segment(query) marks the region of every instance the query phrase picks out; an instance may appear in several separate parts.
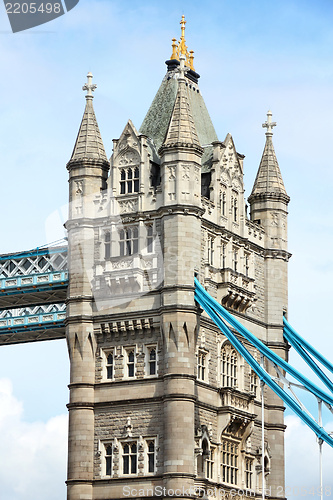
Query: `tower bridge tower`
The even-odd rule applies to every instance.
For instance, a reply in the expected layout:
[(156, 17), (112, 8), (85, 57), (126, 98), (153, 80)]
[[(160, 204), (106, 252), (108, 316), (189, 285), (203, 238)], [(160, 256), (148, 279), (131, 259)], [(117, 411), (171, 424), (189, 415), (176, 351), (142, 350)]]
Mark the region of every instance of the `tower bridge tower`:
[[(66, 326), (71, 369), (69, 419), (68, 500), (102, 500), (142, 496), (156, 496), (165, 488), (163, 498), (190, 488), (203, 488), (209, 498), (214, 487), (223, 488), (227, 493), (234, 489), (252, 489), (259, 498), (262, 485), (260, 396), (257, 377), (194, 301), (194, 277), (195, 273), (208, 291), (258, 337), (286, 358), (286, 345), (283, 339), (283, 313), (287, 312), (287, 208), (289, 200), (285, 190), (273, 146), (271, 112), (268, 113), (266, 143), (258, 174), (250, 197), (251, 217), (246, 216), (243, 181), (244, 155), (238, 153), (230, 133), (220, 142), (215, 131), (198, 85), (199, 75), (194, 69), (193, 52), (187, 49), (185, 38), (185, 20), (183, 16), (180, 42), (173, 39), (171, 59), (167, 61), (167, 72), (139, 130), (129, 120), (120, 138), (114, 141), (111, 159), (107, 159), (94, 111), (92, 74), (85, 86), (87, 102), (74, 150), (67, 167), (69, 172), (70, 210), (67, 224), (69, 279)], [(265, 482), (269, 497), (277, 498), (279, 487), (284, 485), (284, 405), (269, 389), (265, 395)]]

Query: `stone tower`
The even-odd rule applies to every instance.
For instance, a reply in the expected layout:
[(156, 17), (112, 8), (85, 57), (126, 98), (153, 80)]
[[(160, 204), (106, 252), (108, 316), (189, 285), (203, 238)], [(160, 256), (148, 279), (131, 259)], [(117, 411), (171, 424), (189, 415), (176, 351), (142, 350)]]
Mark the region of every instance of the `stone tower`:
[[(266, 145), (250, 199), (251, 219), (246, 215), (243, 180), (243, 155), (238, 153), (229, 133), (223, 142), (218, 139), (198, 86), (199, 76), (193, 68), (193, 52), (186, 49), (184, 17), (180, 41), (173, 39), (172, 56), (167, 62), (167, 72), (139, 131), (128, 121), (119, 139), (114, 141), (112, 159), (107, 159), (92, 104), (94, 87), (88, 73), (86, 107), (73, 153), (67, 167), (69, 172), (70, 206), (68, 223), (70, 280), (67, 311), (67, 337), (71, 368), (69, 421), (68, 500), (100, 500), (159, 496), (168, 497), (217, 497), (214, 488), (223, 489), (226, 495), (233, 489), (249, 489), (260, 497), (262, 476), (261, 464), (260, 397), (257, 377), (220, 332), (194, 301), (194, 274), (210, 293), (266, 344), (285, 358), (286, 346), (283, 340), (283, 314), (287, 312), (287, 197), (273, 147), (271, 113), (268, 113)], [(284, 440), (283, 403), (268, 390), (265, 394), (265, 481), (268, 497), (280, 497), (284, 483)]]

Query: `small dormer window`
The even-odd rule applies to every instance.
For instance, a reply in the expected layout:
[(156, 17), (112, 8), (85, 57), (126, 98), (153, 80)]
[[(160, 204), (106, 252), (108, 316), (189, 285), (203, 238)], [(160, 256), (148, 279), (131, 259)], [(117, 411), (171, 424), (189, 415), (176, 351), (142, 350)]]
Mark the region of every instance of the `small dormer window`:
[(233, 209), (234, 222), (237, 222), (238, 210), (237, 204), (237, 200), (238, 199), (234, 198)]
[(130, 168), (125, 168), (121, 170), (120, 175), (120, 194), (130, 194), (139, 192), (139, 167), (132, 168), (134, 167), (128, 167)]

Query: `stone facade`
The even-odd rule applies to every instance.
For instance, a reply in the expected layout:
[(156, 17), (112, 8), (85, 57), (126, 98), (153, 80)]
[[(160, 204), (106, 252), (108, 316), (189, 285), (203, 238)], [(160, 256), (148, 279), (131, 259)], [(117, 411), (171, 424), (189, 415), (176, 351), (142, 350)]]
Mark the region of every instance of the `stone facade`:
[[(286, 193), (272, 143), (272, 125), (268, 114), (266, 143), (257, 178), (249, 200), (250, 216), (246, 211), (243, 180), (244, 156), (238, 153), (229, 133), (223, 142), (218, 140), (198, 86), (199, 75), (187, 67), (181, 53), (178, 58), (167, 61), (168, 71), (139, 132), (129, 120), (119, 140), (115, 140), (111, 161), (107, 160), (92, 104), (91, 74), (87, 86), (87, 105), (71, 160), (68, 164), (70, 193), (70, 211), (68, 223), (70, 280), (67, 305), (67, 336), (71, 367), (69, 421), (68, 500), (100, 500), (144, 496), (158, 496), (159, 488), (167, 488), (164, 497), (172, 496), (171, 491), (202, 487), (209, 498), (214, 498), (213, 488), (223, 488), (227, 498), (232, 490), (253, 490), (255, 496), (261, 496), (261, 407), (259, 382), (247, 364), (194, 301), (194, 274), (210, 293), (267, 345), (286, 358), (287, 347), (283, 339), (283, 314), (287, 314), (287, 207), (289, 199)], [(265, 387), (265, 476), (268, 496), (276, 497), (279, 486), (284, 487), (284, 440), (283, 403)], [(258, 360), (258, 354), (248, 347)]]

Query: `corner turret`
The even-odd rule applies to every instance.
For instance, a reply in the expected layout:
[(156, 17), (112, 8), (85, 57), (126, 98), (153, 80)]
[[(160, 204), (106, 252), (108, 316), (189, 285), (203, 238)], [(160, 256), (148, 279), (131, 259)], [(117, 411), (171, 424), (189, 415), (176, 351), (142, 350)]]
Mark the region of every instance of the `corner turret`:
[(262, 126), (267, 129), (266, 136), (266, 142), (260, 164), (251, 194), (248, 199), (250, 206), (250, 214), (251, 220), (260, 224), (265, 228), (266, 236), (266, 248), (287, 249), (287, 224), (288, 204), (290, 200), (285, 188), (274, 148), (272, 139), (273, 133), (272, 128), (276, 126), (276, 122), (272, 122), (272, 112), (268, 111), (267, 116), (267, 120)]

